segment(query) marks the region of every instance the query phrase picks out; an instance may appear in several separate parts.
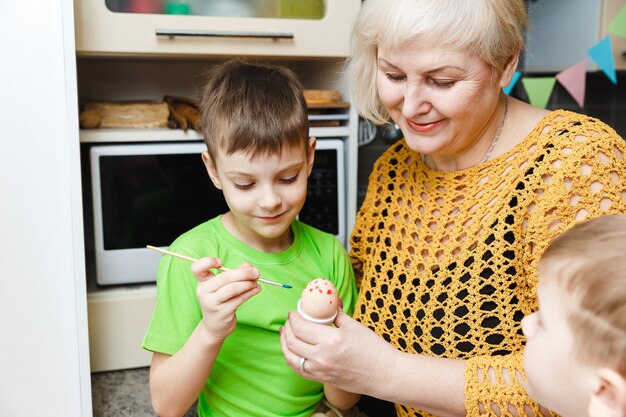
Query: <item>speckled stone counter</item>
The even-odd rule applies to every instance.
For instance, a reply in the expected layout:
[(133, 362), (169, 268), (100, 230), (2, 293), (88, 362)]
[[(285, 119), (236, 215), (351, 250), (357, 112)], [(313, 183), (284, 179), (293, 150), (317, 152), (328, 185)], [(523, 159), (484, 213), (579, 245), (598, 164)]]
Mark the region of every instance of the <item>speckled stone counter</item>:
[[(92, 389), (93, 417), (156, 417), (151, 404), (148, 380), (149, 368), (138, 368), (136, 369), (94, 373), (91, 377)], [(184, 417), (197, 417), (196, 406), (195, 403)]]
[[(91, 378), (92, 386), (93, 417), (156, 417), (151, 405), (149, 389), (149, 368), (138, 368), (128, 370), (94, 373)], [(388, 417), (395, 416), (395, 411), (392, 404), (369, 397), (364, 396), (359, 403), (359, 408), (370, 417)], [(197, 417), (196, 403), (183, 417)]]

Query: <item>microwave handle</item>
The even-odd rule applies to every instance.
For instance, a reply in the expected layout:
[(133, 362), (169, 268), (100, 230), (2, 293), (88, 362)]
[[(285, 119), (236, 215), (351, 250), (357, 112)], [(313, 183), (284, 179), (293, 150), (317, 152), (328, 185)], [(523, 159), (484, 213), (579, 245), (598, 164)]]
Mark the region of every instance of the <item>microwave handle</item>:
[(167, 36), (171, 38), (176, 37), (211, 37), (234, 38), (246, 38), (269, 39), (275, 40), (280, 39), (293, 39), (295, 34), (288, 32), (264, 32), (242, 31), (226, 31), (204, 30), (160, 29), (156, 29), (155, 32), (156, 36)]

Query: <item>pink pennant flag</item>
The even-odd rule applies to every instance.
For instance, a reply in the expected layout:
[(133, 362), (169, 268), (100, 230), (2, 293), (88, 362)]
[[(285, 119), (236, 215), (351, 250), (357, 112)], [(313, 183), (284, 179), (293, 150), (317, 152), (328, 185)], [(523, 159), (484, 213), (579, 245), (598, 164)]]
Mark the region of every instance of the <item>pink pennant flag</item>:
[(559, 82), (570, 94), (575, 100), (581, 108), (584, 107), (584, 103), (586, 83), (586, 61), (582, 61), (574, 65), (557, 74), (556, 78)]

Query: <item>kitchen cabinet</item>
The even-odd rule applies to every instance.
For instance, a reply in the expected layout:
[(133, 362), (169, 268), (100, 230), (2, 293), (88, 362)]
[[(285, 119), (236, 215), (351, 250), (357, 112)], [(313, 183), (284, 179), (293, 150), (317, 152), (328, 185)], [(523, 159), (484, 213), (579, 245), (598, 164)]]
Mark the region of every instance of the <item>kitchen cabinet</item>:
[[(225, 58), (242, 55), (252, 60), (272, 61), (290, 67), (307, 89), (331, 89), (341, 91), (344, 101), (350, 101), (342, 76), (349, 45), (350, 27), (360, 5), (360, 0), (326, 0), (324, 17), (320, 19), (214, 16), (200, 16), (120, 13), (110, 11), (103, 0), (75, 0), (75, 18), (78, 85), (79, 100), (91, 101), (161, 100), (164, 95), (196, 97), (206, 69)], [(89, 314), (89, 340), (92, 371), (99, 371), (148, 366), (151, 355), (139, 347), (154, 305), (156, 291), (154, 285), (102, 287), (96, 286), (88, 238), (86, 242), (87, 299)], [(333, 110), (344, 116), (339, 125), (331, 127), (312, 127), (310, 133), (319, 139), (336, 138), (343, 140), (345, 147), (344, 163), (346, 172), (346, 220), (348, 232), (352, 229), (356, 213), (358, 130), (358, 116), (352, 106)], [(79, 131), (83, 149), (94, 143), (176, 141), (202, 140), (199, 132), (168, 129), (95, 129)], [(293, 32), (293, 39), (264, 39), (229, 37), (163, 37), (154, 35), (158, 28), (163, 29), (274, 32)], [(88, 183), (88, 172), (83, 172), (83, 184)]]
[(526, 46), (522, 59), (522, 68), (526, 73), (541, 72), (559, 72), (581, 61), (587, 60), (587, 70), (594, 70), (598, 68), (587, 55), (587, 51), (600, 40), (600, 17), (603, 0), (530, 0), (527, 2), (530, 23), (527, 33)]
[[(117, 12), (108, 8), (104, 0), (75, 0), (76, 24), (76, 49), (79, 55), (181, 56), (185, 55), (198, 56), (231, 56), (235, 55), (289, 57), (344, 57), (348, 55), (350, 29), (361, 0), (325, 0), (324, 5), (324, 15), (319, 18), (275, 17), (253, 17), (166, 14)], [(207, 6), (226, 2), (217, 0), (209, 2), (198, 2)], [(251, 4), (269, 3), (273, 1), (247, 1)], [(231, 6), (243, 1), (228, 0)]]
[(626, 0), (602, 0), (601, 34), (599, 38), (603, 38), (609, 34), (612, 43), (614, 60), (616, 70), (626, 70), (626, 38), (608, 33), (606, 30), (610, 23), (626, 4)]

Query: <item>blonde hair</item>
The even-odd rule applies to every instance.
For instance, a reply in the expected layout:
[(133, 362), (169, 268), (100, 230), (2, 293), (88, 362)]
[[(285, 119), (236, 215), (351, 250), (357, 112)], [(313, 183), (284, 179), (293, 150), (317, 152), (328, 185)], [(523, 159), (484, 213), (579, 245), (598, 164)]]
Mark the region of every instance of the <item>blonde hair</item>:
[(581, 362), (592, 365), (612, 367), (626, 378), (626, 249), (626, 215), (611, 215), (597, 218), (577, 225), (554, 240), (543, 254), (538, 266), (541, 284), (552, 282), (558, 285), (568, 297), (570, 307), (567, 312), (567, 318), (574, 337), (575, 355)]
[(523, 48), (525, 32), (528, 22), (524, 0), (364, 0), (352, 30), (351, 56), (348, 61), (348, 69), (347, 73), (352, 102), (362, 116), (380, 124), (389, 121), (389, 115), (379, 99), (376, 87), (377, 53), (379, 48), (397, 50), (410, 41), (418, 41), (458, 51), (468, 51), (477, 55), (493, 68), (494, 75), (500, 75), (506, 66)]
[(308, 113), (302, 86), (293, 72), (286, 67), (272, 64), (249, 62), (241, 60), (229, 60), (214, 66), (208, 72), (200, 103), (200, 112), (203, 134), (209, 155), (214, 162), (218, 150), (222, 150), (227, 154), (242, 151), (250, 154), (253, 159), (256, 154), (274, 155), (279, 154), (284, 147), (301, 146), (307, 150), (309, 135)]

